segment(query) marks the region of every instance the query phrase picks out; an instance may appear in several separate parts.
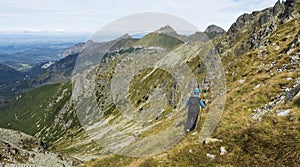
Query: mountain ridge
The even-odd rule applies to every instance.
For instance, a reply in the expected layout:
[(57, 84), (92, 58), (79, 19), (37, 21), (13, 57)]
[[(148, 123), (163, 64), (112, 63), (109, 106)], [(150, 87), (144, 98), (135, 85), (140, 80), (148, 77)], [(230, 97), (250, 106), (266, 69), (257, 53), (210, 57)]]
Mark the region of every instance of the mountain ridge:
[[(300, 2), (293, 0), (289, 0), (283, 3), (277, 2), (274, 7), (240, 16), (226, 33), (211, 40), (215, 43), (225, 69), (227, 84), (227, 101), (221, 122), (212, 137), (222, 140), (222, 143), (203, 144), (199, 142), (198, 135), (204, 122), (200, 120), (195, 131), (196, 135), (189, 134), (178, 144), (171, 149), (152, 157), (134, 158), (112, 155), (112, 151), (101, 148), (97, 142), (104, 143), (110, 142), (106, 138), (92, 139), (84, 132), (76, 115), (74, 102), (70, 97), (72, 87), (71, 83), (51, 85), (32, 90), (18, 97), (10, 108), (6, 109), (0, 118), (5, 119), (5, 116), (11, 120), (11, 126), (7, 121), (1, 121), (1, 126), (19, 128), (17, 123), (25, 123), (29, 127), (34, 120), (36, 130), (29, 132), (39, 137), (49, 143), (51, 149), (57, 152), (65, 153), (86, 161), (85, 166), (109, 165), (114, 166), (126, 165), (145, 166), (150, 164), (154, 166), (163, 166), (228, 165), (237, 165), (237, 159), (240, 166), (263, 165), (296, 166), (299, 162), (299, 105), (300, 99), (299, 74), (299, 31), (299, 16)], [(158, 50), (153, 46), (175, 47), (179, 63), (186, 62), (196, 75), (201, 88), (208, 87), (202, 95), (208, 102), (208, 112), (210, 107), (211, 93), (209, 79), (201, 61), (197, 57), (189, 56), (189, 50), (184, 48), (186, 43), (182, 42), (161, 45), (160, 41), (154, 41), (152, 36), (148, 41), (147, 37), (140, 44), (146, 47), (139, 50), (131, 50), (115, 51), (116, 53), (113, 57), (109, 57), (96, 68), (96, 87), (93, 91), (96, 95), (101, 114), (98, 119), (118, 127), (130, 135), (135, 136), (147, 137), (158, 133), (170, 123), (166, 118), (172, 113), (173, 104), (178, 101), (178, 94), (177, 86), (172, 77), (162, 70), (146, 69), (140, 72), (131, 83), (131, 100), (142, 112), (145, 105), (150, 104), (148, 94), (151, 90), (151, 84), (165, 91), (168, 105), (157, 119), (153, 127), (149, 126), (152, 122), (142, 125), (126, 122), (122, 117), (113, 101), (109, 92), (111, 80), (118, 62), (125, 56), (143, 56), (146, 61), (147, 55), (156, 56), (163, 55), (167, 50)], [(97, 123), (91, 130), (92, 135), (108, 135), (109, 128)], [(202, 48), (204, 42), (195, 41), (188, 44), (195, 50)], [(176, 41), (173, 37), (162, 36), (157, 33), (149, 34), (156, 37)], [(94, 49), (88, 48), (96, 44), (90, 41), (85, 49), (92, 49), (87, 53), (93, 53)], [(140, 133), (134, 132), (141, 126), (150, 128)], [(224, 155), (220, 155), (219, 150), (221, 146), (229, 152)], [(86, 121), (95, 121), (94, 115), (86, 115)], [(26, 109), (27, 115), (17, 109), (18, 104)], [(289, 115), (282, 117), (277, 114), (288, 110)], [(28, 108), (28, 101), (34, 103), (35, 109)], [(210, 160), (206, 154), (215, 155), (215, 160)], [(158, 99), (158, 104), (163, 100), (153, 94), (149, 94)], [(132, 63), (142, 63), (135, 60), (128, 60)], [(40, 97), (42, 103), (32, 97)], [(79, 104), (83, 103), (85, 99), (79, 99)], [(205, 119), (208, 113), (203, 113)], [(112, 144), (118, 145), (122, 144), (116, 142)], [(131, 127), (126, 130), (122, 127)], [(5, 113), (10, 113), (9, 117)], [(99, 156), (103, 157), (95, 160)]]

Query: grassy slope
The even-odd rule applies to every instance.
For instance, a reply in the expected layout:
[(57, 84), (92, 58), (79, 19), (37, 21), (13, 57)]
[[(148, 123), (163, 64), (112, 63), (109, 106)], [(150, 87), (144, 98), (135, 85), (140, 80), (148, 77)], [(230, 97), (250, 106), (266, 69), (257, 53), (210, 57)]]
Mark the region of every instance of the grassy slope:
[[(198, 141), (198, 136), (189, 135), (178, 144), (171, 149), (156, 156), (147, 158), (130, 158), (131, 164), (127, 166), (225, 166), (295, 166), (299, 164), (300, 154), (300, 138), (299, 129), (300, 125), (299, 121), (300, 111), (299, 105), (300, 97), (289, 103), (277, 106), (272, 112), (263, 118), (262, 122), (257, 122), (251, 119), (250, 116), (254, 108), (261, 107), (270, 102), (272, 98), (279, 94), (284, 94), (282, 87), (291, 87), (294, 82), (290, 82), (286, 79), (290, 77), (295, 79), (300, 77), (300, 71), (297, 65), (292, 65), (287, 68), (295, 71), (276, 73), (276, 68), (280, 68), (284, 64), (290, 62), (290, 57), (284, 51), (292, 41), (293, 38), (299, 30), (298, 24), (300, 19), (289, 22), (279, 26), (277, 31), (269, 38), (272, 43), (278, 43), (281, 49), (275, 50), (276, 46), (270, 45), (266, 48), (265, 56), (259, 56), (259, 49), (248, 52), (237, 58), (236, 55), (229, 52), (222, 60), (225, 65), (227, 72), (227, 101), (226, 108), (219, 126), (213, 136), (223, 140), (223, 143), (217, 143), (204, 145)], [(128, 158), (126, 158), (126, 164), (124, 164), (124, 157), (115, 155), (106, 157), (86, 163), (84, 166), (99, 166), (109, 163), (110, 166), (123, 166), (127, 165)], [(292, 115), (296, 119), (292, 122), (288, 121), (288, 117), (277, 118), (274, 112), (277, 109), (292, 109)], [(225, 146), (229, 153), (224, 156), (217, 156), (216, 161), (210, 161), (206, 156), (207, 153), (218, 155), (220, 146)], [(268, 70), (267, 68), (272, 62), (276, 62), (274, 67)], [(199, 131), (203, 122), (204, 121), (200, 121), (196, 130)], [(244, 78), (247, 81), (241, 84), (237, 81)], [(278, 119), (279, 123), (273, 124), (273, 119)], [(259, 84), (263, 85), (257, 89), (252, 89)], [(238, 41), (235, 47), (240, 45), (242, 41)], [(287, 39), (288, 35), (292, 36)], [(274, 73), (270, 75), (270, 71)], [(264, 66), (259, 65), (264, 64)]]
[(137, 40), (138, 42), (138, 39), (130, 38), (126, 39), (122, 39), (119, 41), (109, 49), (113, 51), (114, 50), (115, 50), (119, 49), (133, 46), (133, 45)]
[[(54, 121), (59, 112), (64, 106), (70, 98), (71, 92), (71, 83), (66, 83), (64, 84), (57, 84), (42, 86), (38, 88), (20, 94), (17, 99), (13, 101), (10, 105), (5, 106), (1, 108), (0, 117), (0, 126), (4, 128), (14, 129), (19, 130), (31, 135), (34, 135), (42, 130), (48, 129), (49, 127), (51, 131), (51, 126), (54, 126)], [(58, 134), (51, 133), (54, 135), (52, 136), (46, 136), (48, 135), (43, 133), (41, 137), (45, 137), (46, 141), (56, 141), (54, 140), (60, 137)], [(67, 118), (61, 118), (67, 121), (72, 118), (65, 117)], [(56, 131), (60, 131), (61, 129), (56, 129)], [(61, 95), (62, 99), (58, 100)], [(61, 136), (64, 133), (60, 132)]]
[(12, 83), (18, 80), (18, 79), (22, 79), (24, 76), (21, 72), (14, 69), (5, 65), (0, 64), (0, 85), (8, 83)]
[[(183, 139), (180, 143), (169, 150), (151, 158), (132, 158), (115, 155), (109, 155), (98, 160), (94, 160), (86, 163), (85, 166), (195, 166), (225, 165), (240, 166), (262, 165), (267, 166), (280, 165), (295, 166), (299, 161), (300, 154), (299, 153), (299, 98), (292, 102), (278, 106), (277, 109), (293, 109), (292, 115), (296, 118), (294, 122), (287, 121), (287, 118), (278, 118), (279, 123), (274, 126), (272, 122), (275, 117), (273, 113), (265, 117), (262, 122), (258, 123), (254, 121), (249, 117), (254, 109), (270, 102), (272, 97), (284, 93), (280, 87), (288, 87), (292, 86), (291, 82), (286, 81), (288, 77), (295, 78), (299, 78), (300, 72), (296, 65), (288, 68), (297, 70), (290, 72), (274, 73), (274, 75), (270, 75), (270, 71), (265, 69), (270, 63), (276, 61), (275, 66), (271, 71), (275, 71), (275, 69), (290, 61), (290, 58), (284, 51), (292, 40), (294, 35), (299, 31), (299, 27), (295, 26), (300, 20), (298, 19), (279, 26), (277, 31), (270, 38), (271, 43), (277, 43), (281, 47), (277, 51), (273, 45), (268, 46), (264, 56), (259, 56), (259, 49), (248, 52), (238, 57), (230, 52), (222, 58), (227, 71), (227, 102), (222, 121), (213, 136), (223, 140), (223, 143), (204, 145), (198, 141), (198, 136), (189, 135)], [(53, 123), (54, 117), (69, 99), (70, 93), (58, 103), (53, 103), (54, 105), (47, 109), (48, 104), (55, 101), (65, 88), (71, 89), (71, 84), (54, 84), (40, 87), (31, 91), (23, 93), (21, 99), (14, 101), (11, 107), (1, 108), (0, 117), (0, 126), (8, 128), (17, 129), (21, 130), (29, 134), (34, 134), (42, 130), (43, 127), (50, 127), (50, 131), (56, 138), (62, 135), (65, 131), (55, 132), (55, 127), (51, 126)], [(159, 46), (172, 47), (177, 45), (176, 41), (169, 44), (167, 40), (160, 40), (158, 36), (155, 42), (144, 39), (143, 43), (152, 46), (158, 42)], [(210, 161), (206, 156), (207, 153), (218, 155), (218, 150), (220, 146), (225, 146), (229, 153), (222, 157), (217, 157), (216, 161)], [(70, 137), (59, 145), (69, 145), (65, 141), (81, 140), (81, 138), (76, 138), (72, 139), (74, 135), (71, 128), (66, 133)], [(132, 102), (142, 98), (144, 93), (138, 94), (136, 90), (131, 90), (133, 97)], [(164, 76), (160, 79), (165, 79), (169, 78), (168, 74), (161, 71), (156, 71), (152, 77)], [(75, 152), (80, 153), (82, 149), (72, 148), (64, 150), (67, 154)], [(149, 135), (166, 124), (162, 124), (152, 130), (141, 135)], [(89, 143), (84, 149), (89, 149), (95, 147), (95, 145)], [(200, 63), (189, 63), (190, 66), (197, 68)], [(203, 122), (204, 121), (200, 121), (196, 130), (199, 131)], [(236, 81), (240, 79), (244, 79), (247, 81), (242, 84)], [(257, 89), (252, 89), (259, 84), (263, 85)], [(237, 41), (236, 46), (240, 45), (242, 41)], [(66, 120), (75, 117), (65, 117)], [(288, 34), (292, 38), (286, 38)], [(261, 63), (266, 65), (260, 67)], [(41, 124), (39, 127), (33, 125)], [(78, 136), (85, 136), (80, 133)], [(142, 72), (141, 75), (147, 75)], [(137, 85), (136, 89), (140, 89)], [(200, 73), (199, 78), (202, 77)]]
[(144, 46), (148, 46), (161, 47), (167, 49), (173, 48), (182, 43), (184, 43), (181, 40), (177, 39), (174, 37), (164, 34), (156, 33), (155, 32), (153, 33), (148, 34), (133, 44), (138, 46), (140, 45)]

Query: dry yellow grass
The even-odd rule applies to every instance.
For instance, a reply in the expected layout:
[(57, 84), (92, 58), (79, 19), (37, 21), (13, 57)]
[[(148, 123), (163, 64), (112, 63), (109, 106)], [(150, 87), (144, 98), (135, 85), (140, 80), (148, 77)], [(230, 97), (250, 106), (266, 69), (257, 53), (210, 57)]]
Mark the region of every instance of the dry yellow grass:
[[(215, 132), (212, 136), (222, 140), (224, 142), (204, 145), (198, 140), (200, 136), (196, 135), (188, 134), (183, 140), (171, 149), (152, 157), (148, 157), (133, 159), (132, 157), (130, 163), (126, 166), (295, 166), (300, 164), (300, 132), (300, 125), (299, 121), (300, 117), (300, 97), (298, 97), (290, 103), (278, 105), (273, 109), (291, 109), (292, 113), (293, 121), (289, 121), (287, 117), (279, 117), (272, 111), (263, 118), (261, 122), (257, 122), (251, 119), (250, 116), (255, 108), (259, 108), (270, 102), (276, 95), (284, 93), (281, 87), (290, 87), (294, 84), (286, 79), (291, 78), (295, 79), (300, 77), (300, 69), (295, 66), (288, 67), (296, 69), (294, 71), (277, 73), (275, 68), (280, 68), (282, 64), (289, 63), (290, 58), (284, 51), (292, 40), (294, 35), (300, 30), (299, 26), (294, 26), (300, 19), (296, 19), (284, 24), (280, 25), (278, 29), (270, 38), (271, 44), (276, 43), (280, 46), (279, 50), (273, 49), (276, 47), (271, 45), (266, 48), (265, 56), (259, 56), (259, 49), (251, 51), (238, 57), (230, 52), (221, 58), (226, 68), (227, 90), (227, 100), (225, 109), (222, 120)], [(210, 161), (206, 156), (207, 153), (218, 155), (220, 146), (225, 146), (228, 152), (225, 156), (217, 156), (216, 161)], [(196, 131), (200, 131), (203, 120), (197, 123)], [(272, 62), (276, 62), (274, 68), (266, 69)], [(112, 158), (106, 158), (98, 162), (100, 165)], [(245, 79), (245, 83), (238, 83), (240, 79)], [(285, 39), (288, 34), (292, 38)], [(278, 123), (273, 123), (274, 119), (278, 120)], [(238, 42), (235, 49), (241, 44)], [(254, 89), (259, 83), (261, 86)], [(118, 166), (123, 164), (117, 162)], [(192, 63), (191, 66), (198, 63)], [(205, 112), (204, 119), (207, 116)], [(164, 124), (159, 125), (164, 127)], [(270, 71), (273, 72), (272, 76)]]

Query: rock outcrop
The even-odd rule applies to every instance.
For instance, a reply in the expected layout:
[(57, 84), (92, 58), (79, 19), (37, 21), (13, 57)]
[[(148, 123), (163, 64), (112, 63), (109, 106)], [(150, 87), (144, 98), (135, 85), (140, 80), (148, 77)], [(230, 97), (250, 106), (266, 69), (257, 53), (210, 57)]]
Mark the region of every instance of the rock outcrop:
[[(277, 30), (278, 25), (285, 23), (294, 18), (300, 16), (300, 2), (297, 0), (288, 0), (284, 2), (277, 1), (274, 7), (268, 8), (264, 10), (260, 11), (256, 11), (249, 14), (245, 13), (238, 18), (235, 23), (233, 23), (229, 29), (226, 34), (228, 38), (228, 46), (232, 47), (239, 43), (239, 42), (243, 41), (244, 42), (236, 46), (235, 51), (238, 56), (243, 54), (251, 50), (266, 46), (269, 42), (267, 38), (273, 33)], [(217, 47), (219, 51), (223, 51), (227, 44), (222, 43), (218, 43)]]
[(0, 166), (76, 166), (82, 164), (79, 160), (58, 154), (52, 153), (46, 149), (46, 144), (36, 138), (20, 132), (11, 130), (5, 129), (0, 128)]

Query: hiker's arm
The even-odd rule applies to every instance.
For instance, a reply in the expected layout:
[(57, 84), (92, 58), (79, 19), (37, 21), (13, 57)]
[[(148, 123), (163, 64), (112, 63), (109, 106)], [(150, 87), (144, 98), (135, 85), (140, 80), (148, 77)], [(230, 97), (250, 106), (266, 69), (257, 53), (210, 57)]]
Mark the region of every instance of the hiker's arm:
[(200, 103), (199, 101), (201, 107), (204, 109), (205, 108), (205, 104), (202, 99), (200, 99)]

